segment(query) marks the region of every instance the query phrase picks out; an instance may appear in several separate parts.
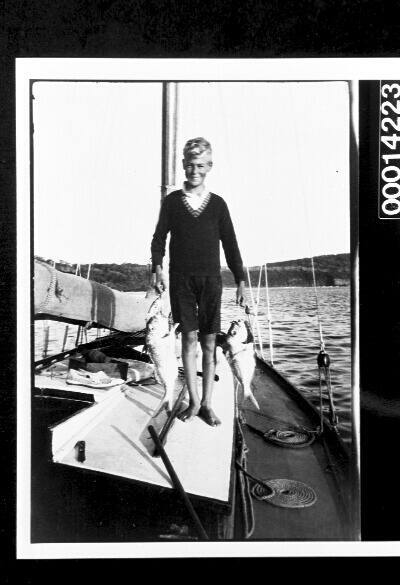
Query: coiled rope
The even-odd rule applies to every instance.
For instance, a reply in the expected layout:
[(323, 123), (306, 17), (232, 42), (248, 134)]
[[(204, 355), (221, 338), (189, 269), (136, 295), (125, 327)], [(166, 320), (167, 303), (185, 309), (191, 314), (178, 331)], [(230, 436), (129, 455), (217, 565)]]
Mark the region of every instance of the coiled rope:
[(311, 506), (316, 502), (317, 496), (314, 490), (310, 486), (299, 481), (279, 478), (275, 479), (262, 480), (254, 485), (251, 490), (251, 494), (258, 500), (265, 501), (275, 506), (287, 508), (302, 508)]
[(252, 480), (254, 484), (251, 489), (251, 494), (255, 499), (267, 502), (278, 507), (293, 508), (299, 508), (308, 507), (314, 504), (317, 500), (317, 496), (314, 490), (306, 484), (300, 481), (283, 478), (271, 479), (259, 479), (251, 474), (236, 460), (237, 466), (245, 476)]
[(269, 415), (252, 409), (245, 408), (242, 410), (272, 422), (269, 424), (279, 423), (280, 428), (270, 428), (265, 432), (258, 429), (246, 422), (247, 427), (255, 432), (265, 440), (280, 446), (290, 448), (297, 448), (310, 446), (319, 435), (319, 430), (312, 430), (303, 426), (289, 424), (287, 420), (282, 419), (278, 417), (274, 417)]

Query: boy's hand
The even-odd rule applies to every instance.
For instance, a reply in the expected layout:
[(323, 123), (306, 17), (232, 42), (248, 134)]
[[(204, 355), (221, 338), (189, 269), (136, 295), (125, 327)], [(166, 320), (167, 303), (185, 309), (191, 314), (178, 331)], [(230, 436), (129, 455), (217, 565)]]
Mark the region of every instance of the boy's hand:
[(154, 286), (157, 292), (160, 294), (165, 291), (167, 287), (167, 283), (162, 269), (160, 266), (156, 266), (155, 279), (155, 284)]
[(245, 282), (241, 280), (237, 286), (236, 295), (236, 304), (238, 304), (242, 307), (246, 306), (245, 305), (246, 298), (245, 297)]

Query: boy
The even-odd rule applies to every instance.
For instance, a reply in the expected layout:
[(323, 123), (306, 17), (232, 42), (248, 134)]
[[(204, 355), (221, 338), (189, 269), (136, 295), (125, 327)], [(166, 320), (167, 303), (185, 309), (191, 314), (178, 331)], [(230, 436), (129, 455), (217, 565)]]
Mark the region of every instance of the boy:
[[(175, 323), (179, 323), (182, 334), (182, 357), (189, 396), (189, 407), (178, 416), (182, 421), (191, 421), (197, 414), (209, 425), (217, 427), (221, 422), (211, 407), (211, 402), (216, 361), (216, 335), (220, 330), (220, 317), (222, 286), (220, 270), (220, 240), (223, 246), (227, 263), (234, 276), (237, 285), (236, 302), (243, 306), (245, 289), (243, 265), (234, 230), (227, 205), (221, 197), (208, 191), (205, 186), (205, 179), (212, 166), (212, 152), (210, 143), (203, 138), (194, 138), (187, 142), (183, 151), (183, 166), (186, 178), (182, 189), (171, 193), (164, 199), (151, 246), (153, 271), (156, 275), (155, 288), (159, 293), (167, 288), (162, 265), (167, 234), (171, 232), (170, 247), (170, 295), (172, 315)], [(197, 340), (198, 329), (202, 351), (202, 398), (200, 402), (197, 390), (197, 367), (196, 362)]]

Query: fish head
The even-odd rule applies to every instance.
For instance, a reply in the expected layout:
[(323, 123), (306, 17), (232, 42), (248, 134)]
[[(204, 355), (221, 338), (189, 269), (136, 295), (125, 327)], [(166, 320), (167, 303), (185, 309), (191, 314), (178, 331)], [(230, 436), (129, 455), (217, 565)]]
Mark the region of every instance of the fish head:
[(232, 321), (227, 333), (226, 341), (228, 345), (233, 344), (237, 344), (242, 343), (244, 344), (253, 342), (253, 336), (249, 325), (245, 320), (240, 319)]
[(146, 332), (148, 336), (155, 337), (164, 337), (169, 334), (170, 329), (169, 320), (166, 316), (161, 313), (157, 313), (148, 319), (146, 326)]
[[(151, 304), (148, 310), (146, 318), (146, 323), (154, 316), (161, 313), (164, 317), (168, 316), (169, 308), (167, 300), (165, 293), (162, 293), (157, 295)], [(148, 298), (153, 298), (153, 296), (149, 296)]]

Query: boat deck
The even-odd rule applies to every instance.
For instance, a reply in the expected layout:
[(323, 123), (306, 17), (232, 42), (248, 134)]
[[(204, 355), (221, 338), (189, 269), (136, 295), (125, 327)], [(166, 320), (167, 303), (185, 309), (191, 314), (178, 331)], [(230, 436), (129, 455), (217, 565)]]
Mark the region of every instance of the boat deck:
[[(55, 540), (64, 541), (66, 533), (71, 540), (153, 540), (175, 523), (191, 524), (160, 458), (154, 456), (154, 446), (148, 432), (149, 423), (159, 432), (166, 422), (166, 411), (153, 418), (162, 396), (161, 385), (144, 382), (136, 386), (128, 385), (101, 391), (103, 399), (94, 397), (92, 389), (77, 386), (69, 391), (80, 397), (76, 401), (63, 398), (45, 398), (46, 391), (50, 397), (55, 390), (39, 390), (40, 408), (51, 414), (52, 452), (52, 467), (45, 470), (52, 482), (43, 493), (43, 473), (39, 466), (35, 489), (40, 503), (35, 510), (38, 539), (50, 533)], [(274, 445), (242, 423), (247, 452), (247, 471), (258, 479), (286, 479), (300, 481), (313, 489), (317, 497), (313, 506), (293, 509), (274, 506), (269, 502), (251, 498), (255, 524), (250, 540), (340, 540), (357, 538), (344, 509), (352, 506), (345, 471), (348, 463), (332, 430), (303, 448), (291, 448)], [(176, 419), (167, 437), (165, 448), (183, 486), (189, 494), (206, 528), (214, 538), (244, 538), (239, 482), (234, 482), (235, 393), (232, 374), (225, 359), (221, 356), (217, 368), (219, 379), (214, 385), (213, 407), (223, 424), (212, 429), (198, 417), (188, 424)], [(259, 360), (253, 382), (254, 393), (260, 405), (260, 412), (248, 404), (241, 404), (239, 391), (239, 410), (248, 423), (262, 432), (296, 426), (316, 430), (319, 419), (312, 407), (288, 382), (267, 365)], [(40, 523), (49, 510), (57, 519), (63, 511), (59, 500), (81, 511), (66, 521), (55, 520), (44, 529)], [(224, 533), (214, 526), (217, 514), (225, 526), (232, 526), (231, 505), (234, 510), (234, 533), (230, 527)], [(48, 424), (41, 423), (44, 432), (35, 441), (38, 451), (44, 449)], [(78, 462), (76, 444), (80, 440), (85, 441), (85, 462)], [(70, 416), (56, 418), (53, 409), (58, 403), (61, 409), (70, 408)], [(178, 396), (184, 380), (179, 379), (175, 391)], [(143, 506), (140, 494), (153, 504)], [(167, 519), (174, 516), (176, 510), (177, 521)], [(57, 529), (55, 536), (52, 526), (55, 522)], [(37, 381), (46, 386), (41, 376)], [(103, 497), (111, 488), (110, 497)], [(249, 479), (249, 488), (255, 484)]]
[[(124, 385), (104, 390), (96, 390), (82, 386), (68, 386), (63, 379), (53, 380), (43, 375), (37, 376), (36, 387), (45, 387), (51, 395), (57, 389), (69, 392), (71, 397), (74, 393), (93, 395), (96, 403), (51, 427), (53, 461), (65, 465), (112, 475), (167, 488), (173, 488), (172, 483), (161, 458), (154, 456), (154, 443), (147, 429), (151, 423), (159, 434), (167, 419), (166, 410), (154, 417), (163, 395), (161, 384), (147, 382), (133, 385)], [(198, 417), (190, 422), (183, 422), (176, 417), (167, 437), (165, 449), (186, 492), (191, 495), (213, 500), (229, 507), (231, 479), (234, 424), (234, 398), (232, 376), (227, 363), (222, 363), (218, 369), (219, 380), (215, 382), (213, 405), (223, 424), (217, 427), (211, 427)], [(85, 441), (85, 462), (78, 461), (76, 446), (78, 441)], [(175, 399), (180, 394), (184, 381), (179, 377), (175, 389)], [(201, 392), (202, 378), (198, 376), (199, 396)], [(182, 404), (182, 409), (188, 404), (187, 397)]]
[[(326, 439), (318, 438), (308, 446), (293, 448), (280, 446), (266, 440), (243, 424), (245, 442), (249, 450), (247, 456), (247, 471), (261, 480), (270, 479), (289, 479), (302, 482), (313, 489), (317, 497), (315, 503), (308, 507), (291, 509), (277, 506), (252, 498), (255, 520), (255, 526), (251, 539), (292, 540), (326, 540), (346, 538), (346, 520), (344, 516), (344, 495), (342, 491), (345, 487), (341, 481), (340, 456), (330, 457)], [(273, 429), (283, 429), (296, 426), (314, 430), (319, 420), (307, 413), (300, 401), (296, 403), (287, 391), (283, 382), (267, 368), (259, 364), (253, 381), (254, 393), (260, 405), (260, 412), (256, 411), (252, 408), (243, 411), (246, 422), (263, 432)], [(250, 485), (255, 484), (250, 479)]]

